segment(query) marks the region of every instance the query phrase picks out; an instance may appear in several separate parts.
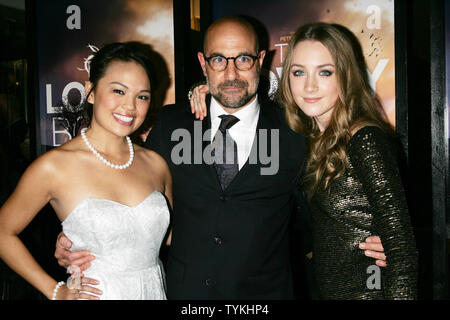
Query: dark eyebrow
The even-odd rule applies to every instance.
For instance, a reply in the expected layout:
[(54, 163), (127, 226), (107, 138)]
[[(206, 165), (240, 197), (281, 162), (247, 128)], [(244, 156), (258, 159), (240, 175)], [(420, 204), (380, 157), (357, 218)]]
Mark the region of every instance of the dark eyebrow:
[(115, 84), (125, 87), (127, 89), (129, 88), (125, 85), (119, 82), (110, 82), (110, 84)]
[[(116, 84), (122, 86), (127, 89), (129, 88), (125, 85), (119, 82), (110, 82), (110, 84)], [(151, 90), (147, 89), (142, 89), (144, 90), (140, 90), (140, 92), (146, 92), (151, 93)]]
[[(241, 52), (237, 54), (236, 57), (243, 55), (248, 56), (257, 56), (257, 54), (255, 54), (247, 52)], [(226, 57), (224, 54), (220, 53), (217, 53), (213, 52), (215, 53), (211, 53), (209, 57), (215, 57), (219, 56)], [(206, 57), (206, 54), (205, 55)]]
[[(322, 68), (328, 66), (330, 66), (334, 68), (335, 67), (334, 64), (325, 64), (317, 66), (318, 68)], [(293, 66), (300, 67), (304, 67), (303, 65), (299, 64), (292, 64), (291, 67), (295, 67)]]
[(334, 68), (336, 66), (334, 64), (328, 63), (330, 64), (325, 64), (317, 66), (320, 68), (328, 66), (330, 66)]

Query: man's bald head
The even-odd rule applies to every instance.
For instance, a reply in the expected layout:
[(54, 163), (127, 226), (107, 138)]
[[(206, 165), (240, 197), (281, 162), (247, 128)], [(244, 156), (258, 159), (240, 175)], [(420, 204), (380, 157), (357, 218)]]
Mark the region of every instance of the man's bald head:
[(209, 41), (210, 43), (210, 38), (218, 36), (219, 37), (224, 35), (231, 28), (238, 29), (242, 32), (248, 33), (249, 37), (253, 39), (255, 46), (254, 48), (256, 55), (259, 51), (259, 41), (258, 36), (253, 26), (249, 22), (242, 18), (233, 16), (231, 17), (227, 17), (221, 18), (215, 21), (210, 25), (206, 31), (204, 38), (203, 45), (203, 52), (207, 53), (208, 45)]
[[(198, 52), (198, 58), (209, 87), (212, 97), (229, 113), (234, 112), (248, 105), (255, 99), (259, 83), (260, 70), (265, 56), (265, 50), (259, 51), (258, 38), (256, 33), (252, 25), (244, 19), (236, 17), (227, 17), (215, 21), (208, 29), (205, 35), (204, 46), (204, 52)], [(210, 66), (211, 59), (226, 59), (225, 69), (216, 71)], [(241, 70), (236, 67), (236, 58), (246, 61), (253, 58), (253, 64), (249, 69)]]

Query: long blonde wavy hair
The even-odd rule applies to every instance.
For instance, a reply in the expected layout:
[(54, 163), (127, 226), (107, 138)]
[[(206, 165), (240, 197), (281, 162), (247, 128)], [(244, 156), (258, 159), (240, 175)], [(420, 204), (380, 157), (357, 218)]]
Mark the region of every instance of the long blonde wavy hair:
[[(324, 23), (313, 23), (302, 26), (298, 29), (291, 39), (288, 46), (281, 79), (279, 97), (285, 108), (285, 114), (288, 124), (294, 131), (305, 134), (309, 143), (309, 152), (303, 181), (309, 200), (319, 189), (327, 189), (331, 182), (342, 175), (348, 166), (346, 148), (354, 130), (367, 125), (374, 125), (391, 134), (392, 129), (386, 120), (387, 119), (381, 104), (370, 84), (368, 73), (361, 46), (352, 32), (340, 25)], [(335, 103), (330, 122), (325, 130), (321, 132), (315, 120), (303, 113), (294, 100), (291, 91), (289, 78), (292, 59), (292, 53), (296, 45), (302, 41), (320, 41), (329, 51), (335, 64), (338, 87), (338, 98)]]

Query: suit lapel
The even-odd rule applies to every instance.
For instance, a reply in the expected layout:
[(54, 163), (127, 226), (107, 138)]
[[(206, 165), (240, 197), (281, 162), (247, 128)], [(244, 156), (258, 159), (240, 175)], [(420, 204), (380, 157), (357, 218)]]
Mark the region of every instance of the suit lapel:
[(213, 164), (209, 164), (205, 163), (203, 156), (204, 156), (204, 151), (208, 148), (211, 143), (211, 123), (210, 108), (210, 104), (211, 98), (208, 94), (206, 98), (207, 112), (207, 116), (201, 121), (202, 129), (202, 166), (201, 164), (203, 170), (208, 176), (212, 176), (212, 179), (217, 182), (217, 186), (221, 191), (221, 185), (215, 168)]
[(261, 129), (267, 130), (267, 150), (271, 150), (270, 128), (271, 129), (275, 128), (272, 120), (273, 118), (270, 112), (270, 107), (261, 102), (260, 103), (260, 111), (255, 134), (250, 154), (246, 162), (233, 180), (229, 185), (227, 189), (233, 188), (234, 184), (235, 185), (239, 186), (241, 180), (244, 181), (248, 179), (248, 177), (256, 177), (260, 175), (262, 166), (260, 162), (259, 153), (260, 137), (259, 133)]
[[(276, 127), (273, 121), (274, 117), (271, 107), (260, 101), (260, 111), (255, 134), (250, 154), (246, 162), (233, 180), (225, 190), (230, 190), (235, 185), (239, 186), (241, 179), (243, 183), (249, 177), (256, 177), (260, 175), (262, 167), (258, 153), (260, 141), (259, 131), (263, 129), (267, 130), (267, 141), (262, 141), (267, 144), (266, 150), (271, 150), (270, 130), (276, 128)], [(208, 95), (206, 100), (207, 110), (207, 116), (201, 121), (202, 147), (202, 152), (211, 144), (211, 135), (209, 131), (211, 128), (210, 105), (210, 96)], [(215, 168), (213, 164), (206, 164), (203, 158), (203, 152), (202, 155), (202, 171), (216, 181), (217, 188), (221, 190), (220, 182)], [(192, 155), (192, 159), (194, 159), (195, 146), (193, 141)]]

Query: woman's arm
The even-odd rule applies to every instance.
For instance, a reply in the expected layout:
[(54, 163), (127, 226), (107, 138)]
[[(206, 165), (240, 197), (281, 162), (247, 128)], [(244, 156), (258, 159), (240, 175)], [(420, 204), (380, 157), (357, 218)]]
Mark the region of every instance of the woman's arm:
[[(18, 236), (37, 214), (52, 198), (52, 192), (58, 172), (56, 172), (52, 154), (48, 153), (39, 158), (29, 166), (23, 175), (13, 193), (0, 209), (0, 256), (8, 266), (51, 300), (57, 281), (48, 275), (36, 261)], [(76, 290), (69, 290), (65, 285), (59, 288), (57, 298), (60, 299), (74, 299), (78, 298), (97, 299), (96, 297), (85, 293), (81, 294)], [(82, 285), (82, 290), (91, 291), (96, 289)]]
[(349, 159), (362, 183), (372, 209), (373, 219), (373, 233), (380, 236), (385, 251), (387, 267), (382, 269), (385, 299), (417, 299), (417, 252), (406, 201), (395, 153), (395, 146), (378, 127), (365, 127), (359, 131), (352, 137), (348, 150)]
[(37, 214), (51, 199), (52, 177), (52, 165), (47, 154), (34, 161), (23, 175), (13, 193), (0, 209), (0, 256), (5, 262), (12, 269), (50, 299), (57, 282), (53, 279), (40, 267), (18, 236)]

